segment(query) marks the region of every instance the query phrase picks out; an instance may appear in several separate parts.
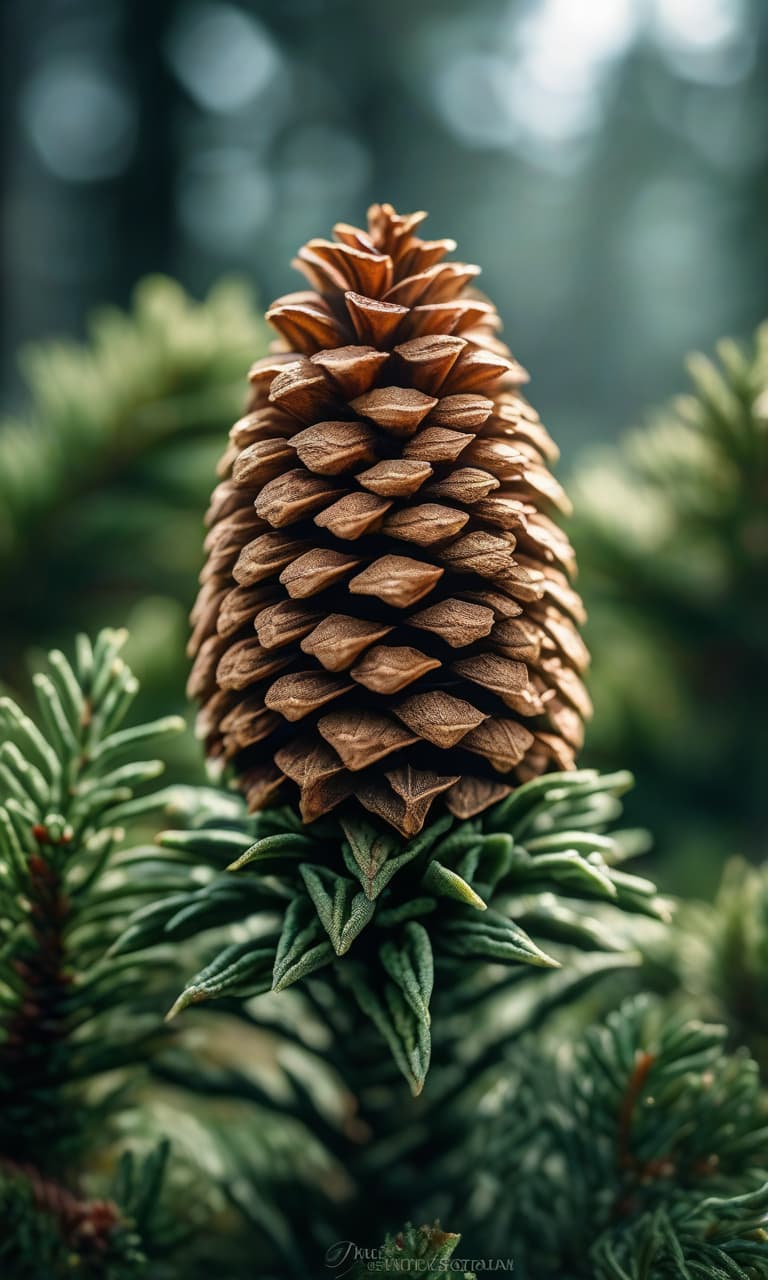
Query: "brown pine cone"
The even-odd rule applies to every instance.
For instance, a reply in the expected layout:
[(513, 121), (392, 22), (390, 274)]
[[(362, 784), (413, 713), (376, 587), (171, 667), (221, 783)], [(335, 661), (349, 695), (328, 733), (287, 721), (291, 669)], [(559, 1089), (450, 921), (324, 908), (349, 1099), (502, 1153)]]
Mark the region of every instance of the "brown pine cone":
[(568, 500), (549, 469), (558, 452), (520, 388), (528, 376), (497, 336), (501, 324), (493, 306), (470, 286), (479, 268), (442, 260), (454, 242), (422, 240), (415, 232), (426, 214), (398, 215), (390, 205), (373, 205), (366, 232), (341, 223), (334, 228), (335, 242), (315, 238), (300, 250), (296, 263), (313, 288), (278, 299), (266, 315), (280, 335), (273, 354), (253, 365), (248, 413), (233, 427), (209, 510), (203, 583), (193, 614), (191, 695), (201, 700), (200, 729), (209, 755), (232, 763), (252, 811), (298, 794), (306, 823), (346, 802), (356, 802), (409, 837), (420, 830), (435, 799), (461, 819), (480, 813), (520, 783), (548, 770), (572, 768), (590, 706), (581, 678), (589, 656), (577, 629), (584, 611), (568, 580), (575, 570), (572, 548), (551, 514), (568, 511)]

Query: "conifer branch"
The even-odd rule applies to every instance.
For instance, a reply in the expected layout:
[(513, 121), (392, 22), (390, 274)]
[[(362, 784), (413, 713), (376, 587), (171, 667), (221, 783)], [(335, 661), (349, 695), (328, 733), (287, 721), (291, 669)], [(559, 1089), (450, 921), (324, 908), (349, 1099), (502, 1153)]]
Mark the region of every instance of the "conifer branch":
[[(159, 806), (160, 794), (146, 788), (163, 769), (159, 760), (139, 761), (134, 754), (146, 742), (184, 726), (177, 716), (130, 729), (121, 727), (138, 687), (119, 654), (126, 634), (106, 629), (93, 644), (80, 636), (73, 665), (60, 651), (52, 652), (46, 669), (35, 676), (38, 722), (8, 697), (1, 699), (0, 804), (0, 1180), (5, 1198), (21, 1213), (27, 1186), (31, 1204), (59, 1228), (62, 1241), (70, 1247), (75, 1237), (104, 1252), (123, 1230), (125, 1208), (84, 1198), (81, 1186), (82, 1165), (98, 1132), (101, 1145), (106, 1142), (115, 1103), (115, 1088), (93, 1095), (92, 1083), (141, 1062), (152, 1037), (158, 1036), (158, 1020), (146, 1003), (148, 972), (138, 957), (129, 964), (109, 963), (105, 954), (121, 925), (124, 911), (142, 900), (152, 884), (152, 874), (139, 877), (130, 874), (131, 849), (123, 827)], [(25, 1239), (22, 1227), (5, 1250)]]
[(642, 996), (626, 1003), (587, 1031), (574, 1046), (527, 1043), (509, 1060), (504, 1088), (480, 1103), (483, 1117), (464, 1151), (474, 1150), (462, 1185), (456, 1186), (456, 1167), (450, 1173), (457, 1212), (471, 1241), (486, 1240), (491, 1251), (511, 1250), (525, 1276), (567, 1275), (575, 1280), (636, 1280), (665, 1277), (749, 1280), (768, 1275), (768, 1233), (763, 1229), (768, 1213), (768, 1136), (756, 1064), (744, 1054), (728, 1054), (725, 1029), (684, 1014), (670, 1014), (660, 1005)]
[(597, 713), (590, 743), (593, 761), (625, 760), (640, 776), (657, 835), (665, 842), (695, 846), (700, 866), (702, 844), (714, 845), (718, 857), (735, 848), (762, 856), (765, 821), (761, 767), (768, 745), (764, 670), (768, 661), (768, 519), (768, 324), (763, 324), (748, 345), (723, 339), (713, 360), (697, 353), (687, 361), (693, 389), (656, 412), (646, 425), (627, 434), (616, 447), (593, 450), (577, 469), (571, 485), (576, 513), (571, 530), (582, 568), (581, 582), (590, 617), (587, 634), (593, 658), (592, 691)]
[[(316, 977), (331, 986), (326, 1001), (351, 1001), (376, 1028), (414, 1092), (421, 1092), (430, 1061), (430, 1002), (435, 981), (440, 992), (458, 991), (474, 970), (492, 965), (559, 968), (558, 953), (621, 950), (619, 938), (591, 917), (586, 904), (605, 902), (622, 911), (663, 914), (665, 907), (648, 881), (624, 871), (621, 860), (642, 846), (635, 833), (608, 833), (607, 827), (621, 809), (618, 797), (632, 780), (622, 774), (604, 778), (589, 770), (534, 780), (480, 818), (454, 824), (445, 816), (408, 843), (364, 819), (327, 820), (304, 829), (289, 808), (236, 819), (205, 815), (200, 825), (161, 834), (160, 845), (190, 867), (188, 888), (142, 907), (114, 948), (116, 955), (225, 927), (221, 945), (207, 965), (191, 979), (171, 1010), (171, 1017), (191, 1005), (217, 998), (252, 996)], [(195, 869), (202, 858), (207, 874), (204, 884)]]
[[(193, 300), (171, 279), (151, 276), (138, 284), (129, 312), (107, 307), (91, 317), (87, 344), (47, 339), (28, 348), (20, 359), (28, 390), (28, 406), (22, 417), (0, 421), (0, 577), (5, 598), (15, 601), (0, 638), (0, 660), (6, 671), (30, 643), (40, 644), (66, 630), (73, 615), (83, 622), (94, 617), (94, 596), (123, 611), (147, 594), (188, 601), (197, 568), (196, 530), (221, 432), (239, 410), (242, 398), (242, 371), (264, 348), (264, 327), (246, 287), (233, 282), (218, 284), (201, 303)], [(156, 602), (153, 619), (143, 618), (149, 634), (156, 634), (160, 605)], [(27, 590), (31, 578), (47, 585), (42, 593)], [(175, 548), (173, 557), (158, 555), (158, 546)], [(183, 623), (179, 614), (179, 658)]]

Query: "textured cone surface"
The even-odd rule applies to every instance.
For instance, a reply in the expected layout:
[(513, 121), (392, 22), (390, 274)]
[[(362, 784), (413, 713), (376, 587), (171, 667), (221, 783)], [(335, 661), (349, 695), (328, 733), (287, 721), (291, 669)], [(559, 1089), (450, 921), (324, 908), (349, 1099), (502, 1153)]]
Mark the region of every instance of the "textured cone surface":
[(571, 547), (555, 520), (569, 505), (549, 468), (558, 452), (520, 389), (528, 377), (497, 336), (500, 324), (493, 306), (470, 286), (479, 269), (443, 259), (454, 243), (421, 239), (415, 232), (425, 214), (401, 216), (386, 204), (370, 209), (367, 231), (339, 224), (333, 241), (311, 240), (295, 260), (312, 289), (282, 297), (267, 314), (280, 337), (270, 355), (253, 366), (248, 411), (232, 430), (208, 514), (207, 559), (193, 616), (191, 694), (201, 701), (200, 728), (209, 755), (233, 764), (252, 810), (298, 795), (305, 822), (344, 804), (360, 805), (408, 836), (420, 830), (433, 804), (465, 819), (492, 805), (518, 784), (549, 769), (572, 768), (590, 705), (580, 676), (589, 658), (578, 631), (584, 611), (569, 581), (575, 569)]

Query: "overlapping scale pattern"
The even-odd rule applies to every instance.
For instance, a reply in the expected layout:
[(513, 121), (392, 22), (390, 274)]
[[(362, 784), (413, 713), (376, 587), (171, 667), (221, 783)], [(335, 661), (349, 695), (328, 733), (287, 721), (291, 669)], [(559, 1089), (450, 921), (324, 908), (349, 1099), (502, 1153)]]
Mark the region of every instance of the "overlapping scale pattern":
[(343, 804), (358, 804), (409, 836), (418, 832), (434, 804), (462, 818), (476, 815), (533, 775), (572, 767), (590, 705), (581, 677), (589, 658), (578, 630), (584, 610), (570, 582), (575, 569), (572, 549), (556, 521), (569, 502), (550, 470), (558, 451), (520, 389), (528, 377), (500, 339), (496, 309), (471, 286), (479, 268), (444, 260), (454, 242), (424, 240), (415, 233), (425, 214), (399, 215), (387, 204), (369, 210), (367, 231), (339, 223), (332, 241), (316, 238), (300, 250), (296, 262), (312, 289), (283, 296), (266, 314), (280, 336), (271, 355), (253, 366), (247, 414), (233, 427), (207, 517), (206, 562), (193, 615), (191, 694), (201, 702), (199, 726), (209, 754), (233, 765), (252, 809), (296, 796), (307, 823)]

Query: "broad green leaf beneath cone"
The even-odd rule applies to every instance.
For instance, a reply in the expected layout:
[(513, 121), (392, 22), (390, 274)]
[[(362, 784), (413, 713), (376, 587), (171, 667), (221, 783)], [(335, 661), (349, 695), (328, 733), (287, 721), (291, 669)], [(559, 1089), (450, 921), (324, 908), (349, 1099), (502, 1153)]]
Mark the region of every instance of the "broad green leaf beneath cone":
[(383, 992), (374, 988), (372, 982), (373, 976), (356, 967), (345, 972), (345, 978), (361, 1009), (371, 1020), (389, 1047), (396, 1064), (408, 1083), (414, 1096), (421, 1094), (429, 1067), (431, 1052), (431, 1042), (429, 1028), (422, 1018), (416, 1015), (405, 999), (400, 988), (380, 974), (379, 981), (383, 980)]
[(272, 981), (273, 947), (260, 945), (255, 940), (247, 943), (238, 943), (226, 948), (189, 983), (165, 1017), (169, 1021), (190, 1005), (231, 994), (258, 995), (270, 990)]
[[(593, 770), (571, 775), (551, 775), (519, 788), (532, 802), (520, 808), (516, 835), (495, 826), (500, 805), (478, 818), (460, 822), (446, 814), (413, 840), (405, 840), (370, 818), (333, 818), (302, 828), (292, 810), (268, 810), (255, 821), (244, 816), (239, 829), (220, 817), (210, 833), (199, 828), (178, 838), (210, 864), (188, 874), (198, 880), (187, 893), (172, 894), (156, 911), (135, 919), (125, 948), (194, 935), (213, 924), (227, 925), (253, 918), (280, 918), (270, 939), (273, 989), (279, 991), (325, 967), (322, 984), (336, 990), (359, 978), (357, 996), (415, 1093), (421, 1088), (430, 1057), (429, 1025), (433, 951), (441, 976), (505, 964), (555, 970), (559, 961), (545, 950), (550, 941), (566, 948), (568, 974), (576, 947), (593, 956), (617, 946), (620, 939), (603, 923), (567, 906), (568, 899), (608, 898), (619, 908), (657, 914), (650, 884), (609, 864), (621, 856), (620, 837), (602, 833), (618, 802), (613, 792), (627, 777), (602, 779)], [(217, 995), (215, 987), (200, 990), (199, 975), (183, 992), (180, 1006)], [(222, 870), (234, 852), (243, 874), (225, 877)], [(225, 981), (236, 985), (244, 975), (237, 969)], [(551, 980), (531, 972), (528, 983)], [(596, 822), (597, 832), (580, 824)], [(221, 992), (236, 994), (233, 984)]]
[[(379, 896), (400, 869), (428, 852), (437, 840), (453, 823), (452, 815), (444, 815), (403, 847), (394, 835), (388, 835), (382, 839), (381, 834), (369, 823), (365, 821), (360, 825), (357, 820), (341, 819), (347, 838), (342, 847), (343, 858), (348, 869), (357, 876), (367, 897), (372, 900)], [(376, 832), (376, 839), (372, 838), (371, 832)]]
[(279, 991), (303, 978), (333, 960), (335, 953), (311, 900), (303, 896), (295, 898), (287, 910), (274, 961), (272, 990)]
[(587, 896), (616, 899), (618, 892), (608, 870), (588, 860), (575, 850), (569, 849), (555, 853), (542, 853), (535, 857), (531, 856), (527, 848), (516, 845), (509, 871), (504, 880), (504, 888), (535, 883), (548, 887), (555, 886), (577, 894), (582, 893)]
[(341, 955), (348, 951), (354, 940), (371, 920), (375, 910), (375, 904), (357, 889), (355, 882), (324, 867), (303, 863), (299, 869), (309, 894), (337, 955)]
[(624, 939), (606, 923), (584, 914), (560, 901), (551, 893), (526, 897), (515, 897), (502, 903), (525, 929), (550, 942), (554, 942), (588, 951), (598, 950), (606, 952), (621, 951), (624, 946)]
[(385, 970), (401, 991), (414, 1014), (429, 1027), (430, 1021), (429, 1005), (434, 981), (434, 962), (429, 936), (425, 928), (418, 923), (410, 922), (404, 928), (398, 942), (388, 941), (381, 946), (379, 954)]
[(556, 852), (571, 850), (584, 854), (589, 854), (596, 851), (608, 857), (616, 852), (616, 840), (612, 837), (593, 832), (575, 831), (558, 831), (551, 834), (534, 837), (526, 840), (526, 849), (532, 854)]
[(518, 788), (491, 810), (488, 826), (491, 831), (515, 832), (516, 824), (532, 810), (544, 802), (554, 793), (559, 799), (564, 793), (575, 792), (582, 787), (594, 785), (599, 779), (599, 772), (594, 769), (582, 769), (566, 774), (544, 774), (526, 783), (524, 787)]
[(349, 819), (342, 816), (340, 823), (348, 842), (351, 853), (358, 867), (363, 883), (372, 882), (387, 859), (394, 854), (399, 846), (397, 839), (392, 831), (382, 831), (372, 823), (362, 818)]
[(516, 961), (536, 966), (554, 968), (559, 967), (559, 962), (539, 948), (523, 929), (496, 911), (488, 910), (480, 918), (476, 917), (447, 920), (442, 927), (442, 939), (444, 947), (454, 955), (509, 963)]
[(267, 860), (276, 860), (277, 867), (281, 858), (305, 858), (315, 847), (313, 840), (303, 834), (291, 832), (271, 835), (254, 842), (233, 862), (226, 869), (230, 871), (236, 871), (253, 862), (263, 863)]
[(456, 872), (444, 866), (434, 858), (429, 864), (422, 880), (423, 887), (439, 896), (452, 898), (480, 910), (485, 910), (487, 905), (471, 886)]

